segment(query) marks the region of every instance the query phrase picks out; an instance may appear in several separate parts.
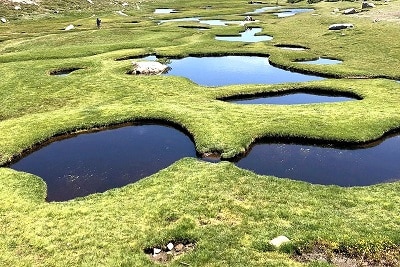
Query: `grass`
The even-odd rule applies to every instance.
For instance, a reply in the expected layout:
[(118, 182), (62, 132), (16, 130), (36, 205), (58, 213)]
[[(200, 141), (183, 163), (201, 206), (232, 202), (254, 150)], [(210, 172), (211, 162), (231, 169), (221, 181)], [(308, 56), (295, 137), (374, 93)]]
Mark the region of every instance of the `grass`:
[[(124, 10), (130, 17), (115, 14), (122, 7), (103, 1), (93, 4), (75, 1), (42, 1), (40, 5), (27, 7), (19, 13), (6, 5), (0, 6), (1, 14), (8, 14), (8, 23), (0, 25), (0, 163), (4, 165), (25, 151), (57, 135), (130, 121), (151, 120), (165, 120), (183, 126), (192, 136), (199, 153), (215, 151), (228, 158), (244, 152), (253, 142), (265, 136), (352, 143), (373, 141), (400, 127), (400, 84), (393, 80), (400, 77), (397, 33), (398, 24), (385, 22), (374, 23), (366, 18), (345, 16), (331, 11), (361, 5), (357, 2), (323, 2), (312, 5), (317, 15), (306, 13), (279, 20), (270, 13), (257, 14), (255, 25), (263, 27), (263, 33), (274, 36), (273, 41), (250, 44), (216, 41), (213, 36), (221, 34), (236, 34), (242, 30), (240, 26), (212, 27), (207, 31), (176, 27), (194, 24), (190, 22), (156, 24), (162, 18), (202, 16), (210, 18), (242, 19), (242, 14), (257, 7), (238, 1), (215, 1), (209, 10), (207, 1), (158, 1), (130, 2)], [(195, 250), (172, 261), (167, 265), (214, 266), (307, 266), (290, 257), (292, 249), (306, 250), (321, 244), (330, 253), (342, 252), (356, 257), (398, 264), (400, 239), (399, 182), (365, 187), (345, 188), (315, 185), (279, 178), (258, 175), (242, 170), (227, 162), (213, 164), (186, 158), (155, 174), (131, 185), (63, 203), (45, 203), (46, 187), (40, 177), (0, 167), (0, 236), (0, 264), (7, 266), (154, 266), (143, 251), (147, 247), (164, 244), (172, 240), (190, 240), (196, 243)], [(130, 76), (125, 74), (131, 67), (130, 61), (115, 59), (148, 54), (178, 57), (190, 55), (268, 55), (271, 63), (284, 68), (339, 78), (314, 82), (271, 85), (237, 85), (218, 87), (201, 87), (182, 77), (151, 76), (147, 77)], [(342, 92), (355, 94), (363, 100), (338, 103), (285, 106), (259, 105), (237, 105), (217, 100), (225, 97), (282, 91), (306, 91)], [(300, 59), (313, 59), (321, 56), (341, 59), (344, 63), (329, 66), (307, 65), (293, 62)], [(280, 250), (273, 250), (267, 242), (278, 235), (287, 235), (293, 244)], [(352, 22), (355, 29), (329, 33), (327, 26), (336, 22)], [(294, 44), (309, 47), (307, 51), (290, 51), (279, 48), (275, 44)], [(52, 70), (82, 68), (64, 78), (49, 75)], [(176, 14), (158, 15), (151, 13), (158, 7), (174, 8), (182, 12)], [(103, 27), (99, 31), (95, 27), (95, 16), (102, 17)], [(382, 9), (398, 5), (398, 1), (377, 6)], [(72, 31), (61, 30), (71, 23), (78, 26)], [(297, 6), (310, 7), (304, 1)], [(316, 266), (323, 263), (313, 262), (307, 265)]]

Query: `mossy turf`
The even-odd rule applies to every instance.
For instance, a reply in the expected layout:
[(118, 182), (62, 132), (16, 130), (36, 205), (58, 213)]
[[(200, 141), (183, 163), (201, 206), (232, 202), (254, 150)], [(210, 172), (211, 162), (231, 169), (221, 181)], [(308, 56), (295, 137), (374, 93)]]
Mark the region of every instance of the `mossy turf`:
[[(241, 26), (207, 26), (209, 30), (196, 30), (194, 22), (169, 22), (158, 24), (159, 19), (200, 16), (211, 19), (243, 20), (243, 14), (259, 7), (242, 1), (214, 1), (211, 5), (206, 1), (126, 1), (129, 6), (103, 1), (42, 1), (36, 6), (23, 6), (19, 12), (12, 5), (1, 2), (0, 16), (7, 16), (8, 22), (0, 25), (0, 163), (4, 166), (25, 151), (60, 134), (87, 130), (130, 121), (155, 120), (167, 121), (185, 128), (192, 137), (199, 153), (218, 152), (227, 159), (242, 153), (254, 142), (262, 137), (292, 138), (337, 143), (365, 143), (400, 129), (400, 80), (398, 22), (374, 21), (362, 16), (346, 16), (333, 10), (361, 6), (361, 2), (323, 2), (311, 5), (315, 11), (280, 19), (270, 12), (255, 15), (254, 25), (264, 28), (262, 34), (273, 35), (272, 42), (244, 43), (215, 41), (215, 35), (232, 35), (244, 30)], [(385, 262), (394, 266), (400, 262), (400, 208), (399, 182), (374, 186), (347, 188), (313, 185), (281, 178), (261, 176), (242, 170), (227, 162), (208, 163), (186, 157), (156, 174), (131, 185), (63, 203), (45, 203), (46, 187), (41, 178), (4, 167), (0, 169), (0, 266), (154, 266), (143, 250), (173, 240), (195, 242), (195, 250), (167, 263), (172, 266), (319, 266), (327, 263), (300, 263), (291, 257), (293, 251), (304, 250), (316, 244), (323, 244), (328, 253), (341, 252), (357, 258)], [(131, 67), (131, 60), (117, 60), (151, 54), (161, 57), (247, 55), (268, 57), (271, 63), (286, 69), (318, 74), (331, 78), (315, 82), (268, 85), (236, 85), (217, 87), (202, 87), (183, 77), (161, 76), (134, 76), (125, 74)], [(225, 102), (217, 99), (241, 95), (264, 94), (288, 91), (345, 93), (357, 96), (360, 100), (345, 102), (286, 106), (266, 105), (239, 105)], [(295, 61), (319, 57), (341, 59), (343, 63), (329, 66), (302, 64)], [(275, 252), (267, 242), (278, 235), (287, 235), (293, 244)], [(355, 24), (354, 30), (328, 31), (329, 24), (347, 22)], [(398, 0), (388, 3), (377, 3), (377, 9), (383, 11), (400, 6)], [(285, 50), (276, 46), (281, 44), (298, 45), (310, 48), (304, 51)], [(153, 14), (154, 8), (174, 8), (180, 12), (172, 14)], [(78, 69), (65, 77), (59, 77), (49, 74), (62, 69)], [(310, 7), (305, 1), (294, 5), (278, 2), (283, 6)], [(102, 17), (102, 29), (96, 29), (95, 17)], [(72, 31), (63, 30), (70, 24), (77, 26)]]

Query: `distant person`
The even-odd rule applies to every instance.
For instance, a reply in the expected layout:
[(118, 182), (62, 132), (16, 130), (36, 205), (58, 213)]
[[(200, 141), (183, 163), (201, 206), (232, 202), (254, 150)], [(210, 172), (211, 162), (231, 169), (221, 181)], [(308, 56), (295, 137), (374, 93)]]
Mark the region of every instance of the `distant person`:
[(97, 28), (100, 29), (101, 27), (101, 21), (98, 17), (96, 20)]

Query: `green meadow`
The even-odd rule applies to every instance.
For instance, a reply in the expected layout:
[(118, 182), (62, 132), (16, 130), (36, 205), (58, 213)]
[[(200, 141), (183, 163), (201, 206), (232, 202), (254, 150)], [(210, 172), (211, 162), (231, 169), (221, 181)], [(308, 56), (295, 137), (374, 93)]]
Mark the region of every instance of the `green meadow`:
[[(250, 4), (246, 1), (164, 0), (122, 1), (42, 0), (33, 5), (0, 0), (0, 17), (7, 20), (0, 24), (0, 179), (0, 266), (336, 266), (339, 259), (351, 266), (400, 266), (400, 181), (360, 187), (347, 187), (315, 185), (286, 178), (259, 175), (239, 168), (230, 162), (209, 163), (195, 158), (184, 158), (155, 174), (129, 185), (65, 202), (46, 202), (46, 183), (39, 177), (5, 167), (13, 160), (59, 135), (84, 132), (129, 122), (158, 121), (183, 127), (191, 137), (199, 154), (218, 153), (224, 158), (231, 158), (245, 152), (255, 142), (264, 137), (307, 140), (345, 144), (362, 144), (378, 140), (400, 129), (400, 41), (398, 37), (400, 21), (394, 10), (400, 10), (400, 1), (374, 1), (375, 8), (361, 10), (361, 1), (321, 2), (315, 3), (301, 2), (267, 1), (260, 5)], [(201, 86), (184, 77), (156, 75), (146, 76), (125, 74), (133, 67), (130, 58), (156, 54), (160, 58), (179, 58), (190, 56), (258, 55), (268, 57), (271, 64), (287, 70), (316, 74), (327, 78), (319, 81), (297, 83), (236, 85), (213, 87)], [(244, 26), (232, 25), (223, 27), (203, 25), (208, 30), (199, 30), (197, 22), (158, 22), (163, 19), (198, 17), (209, 19), (244, 20), (244, 14), (260, 7), (277, 5), (290, 8), (313, 8), (313, 11), (279, 19), (270, 11), (252, 15), (255, 20), (249, 25), (263, 28), (260, 34), (274, 36), (271, 41), (251, 43), (216, 41), (215, 35), (239, 35)], [(344, 93), (356, 96), (362, 100), (344, 102), (301, 105), (238, 105), (218, 100), (225, 97), (287, 91)], [(165, 261), (159, 262), (145, 253), (152, 248), (166, 246), (170, 241), (193, 244), (193, 249), (179, 255), (169, 255)], [(302, 64), (296, 61), (316, 59), (320, 57), (339, 59), (343, 63), (332, 65)], [(268, 242), (279, 235), (287, 236), (291, 241), (277, 248)], [(332, 31), (327, 29), (333, 23), (352, 23), (354, 28)], [(55, 70), (78, 69), (65, 77), (50, 75)], [(276, 45), (295, 45), (310, 48), (302, 51), (282, 49)], [(154, 14), (155, 8), (172, 8), (180, 12), (168, 14)], [(344, 16), (343, 10), (354, 7), (359, 13)], [(102, 20), (101, 29), (96, 28), (97, 16)], [(70, 24), (75, 25), (71, 31), (64, 30)]]

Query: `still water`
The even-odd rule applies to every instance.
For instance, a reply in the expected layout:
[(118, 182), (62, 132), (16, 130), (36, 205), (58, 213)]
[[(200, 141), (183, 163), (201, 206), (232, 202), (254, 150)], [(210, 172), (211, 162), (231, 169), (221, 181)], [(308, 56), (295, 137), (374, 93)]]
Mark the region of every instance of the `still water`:
[(168, 65), (171, 69), (164, 75), (183, 76), (200, 85), (207, 86), (219, 86), (237, 84), (273, 84), (291, 82), (302, 82), (320, 80), (324, 79), (321, 77), (293, 72), (277, 68), (271, 65), (267, 57), (247, 56), (225, 56), (221, 57), (188, 57), (181, 59), (171, 59)]
[[(64, 201), (122, 186), (132, 183), (157, 172), (184, 157), (197, 157), (194, 144), (189, 137), (177, 129), (161, 125), (136, 125), (85, 134), (54, 142), (30, 154), (10, 166), (14, 169), (35, 174), (43, 178), (47, 184), (48, 190), (47, 201)], [(352, 186), (370, 185), (400, 179), (400, 137), (396, 136), (370, 147), (349, 148), (349, 149), (294, 144), (266, 143), (255, 144), (247, 154), (239, 158), (233, 160), (237, 166), (261, 174), (306, 181), (312, 183), (329, 185)]]

